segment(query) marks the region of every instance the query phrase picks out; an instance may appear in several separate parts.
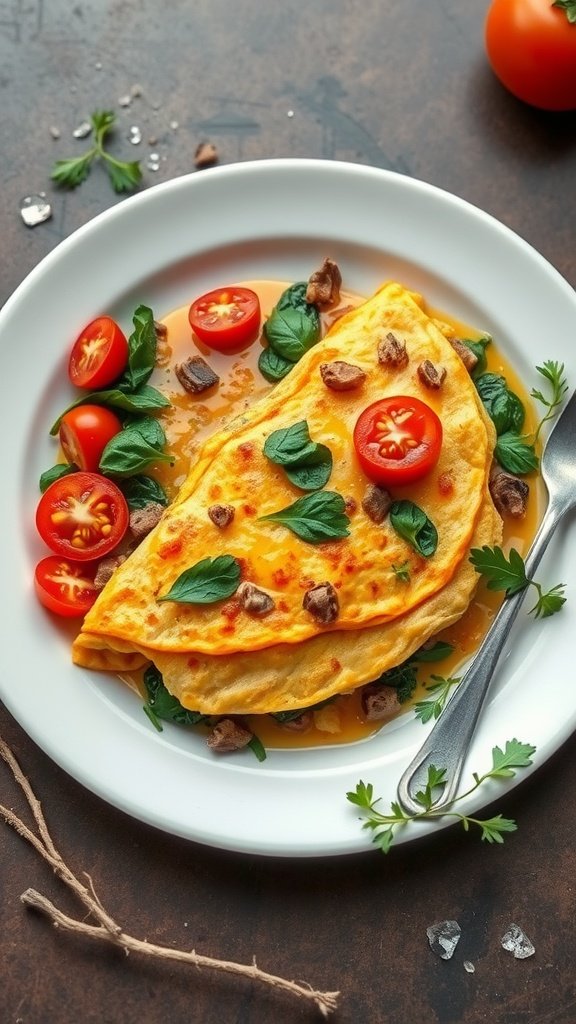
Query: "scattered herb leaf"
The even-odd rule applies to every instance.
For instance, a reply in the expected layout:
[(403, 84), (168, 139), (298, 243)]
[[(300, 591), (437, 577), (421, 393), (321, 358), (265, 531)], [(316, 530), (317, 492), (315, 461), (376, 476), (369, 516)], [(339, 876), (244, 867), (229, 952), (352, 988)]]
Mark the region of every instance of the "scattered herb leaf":
[(391, 569), (396, 578), (405, 583), (409, 583), (411, 578), (410, 568), (410, 564), (408, 560), (405, 560), (401, 565), (397, 566), (392, 563)]
[(160, 462), (170, 463), (174, 460), (171, 455), (164, 453), (158, 445), (150, 443), (138, 428), (129, 424), (109, 441), (102, 454), (99, 464), (100, 471), (105, 475), (124, 477), (139, 474), (148, 466)]
[(150, 665), (144, 672), (143, 679), (147, 697), (144, 706), (144, 710), (157, 730), (162, 732), (162, 727), (159, 720), (171, 721), (180, 725), (191, 725), (204, 724), (210, 721), (209, 717), (199, 712), (188, 710), (168, 691), (164, 684), (162, 675), (154, 665)]
[(307, 422), (304, 420), (292, 425), (275, 431), (266, 439), (263, 450), (268, 459), (283, 468), (289, 480), (296, 486), (303, 490), (317, 490), (325, 486), (331, 474), (333, 462), (330, 449), (324, 445), (311, 440)]
[(460, 339), (476, 357), (478, 361), (472, 372), (472, 378), (475, 379), (486, 372), (487, 368), (487, 359), (486, 350), (492, 341), (492, 337), (486, 333), (479, 339)]
[(285, 360), (295, 363), (312, 347), (316, 344), (320, 337), (320, 328), (317, 313), (315, 320), (302, 310), (293, 308), (280, 308), (276, 306), (264, 326), (264, 334), (271, 348)]
[(227, 598), (234, 594), (240, 582), (241, 574), (240, 564), (235, 557), (228, 555), (221, 555), (214, 558), (208, 557), (200, 561), (182, 573), (174, 583), (168, 593), (157, 599), (161, 601), (173, 601), (179, 603), (202, 604), (210, 604)]
[[(556, 416), (567, 392), (568, 386), (564, 373), (564, 364), (549, 360), (536, 367), (537, 371), (551, 384), (552, 392), (551, 397), (546, 397), (541, 390), (534, 388), (530, 393), (531, 397), (535, 399), (545, 406), (547, 411), (539, 423), (534, 434), (534, 443), (538, 439), (543, 426)], [(576, 2), (573, 0), (572, 5), (576, 12)], [(576, 18), (570, 20), (576, 21)]]
[(158, 411), (169, 406), (171, 402), (156, 389), (146, 384), (131, 392), (122, 390), (118, 387), (88, 393), (73, 403), (60, 415), (51, 428), (50, 433), (54, 437), (58, 432), (62, 418), (66, 412), (75, 407), (89, 403), (108, 406), (126, 412), (136, 414)]
[(266, 750), (262, 742), (254, 733), (251, 739), (247, 745), (249, 749), (251, 749), (259, 762), (264, 762), (267, 757)]
[(135, 475), (124, 480), (121, 480), (119, 485), (130, 509), (141, 509), (150, 503), (154, 502), (166, 506), (168, 505), (168, 499), (166, 493), (158, 481), (151, 477), (146, 475)]
[(444, 708), (451, 690), (455, 686), (460, 682), (460, 677), (450, 677), (446, 678), (441, 676), (432, 675), (433, 684), (426, 686), (426, 692), (431, 693), (432, 697), (418, 701), (414, 706), (416, 717), (420, 719), (423, 724), (428, 723), (432, 719), (436, 720), (440, 715)]
[(285, 377), (293, 368), (295, 364), (281, 356), (269, 346), (262, 350), (258, 360), (258, 367), (263, 377), (271, 383), (276, 383)]
[(421, 508), (409, 500), (401, 500), (393, 503), (390, 510), (390, 522), (395, 531), (404, 539), (420, 554), (424, 557), (430, 557), (437, 550), (438, 536), (437, 529)]
[(97, 111), (92, 114), (90, 119), (94, 135), (94, 145), (86, 152), (80, 156), (56, 161), (51, 172), (51, 179), (64, 188), (73, 189), (79, 186), (87, 177), (95, 160), (100, 159), (104, 164), (114, 191), (118, 193), (133, 191), (141, 181), (142, 175), (139, 161), (129, 162), (121, 161), (111, 155), (105, 148), (105, 142), (116, 121), (116, 115), (111, 111)]
[(349, 520), (345, 512), (345, 501), (337, 492), (317, 491), (299, 499), (289, 506), (277, 512), (261, 517), (259, 521), (276, 522), (287, 527), (302, 540), (314, 544), (343, 538), (349, 536)]
[(495, 445), (494, 454), (497, 461), (504, 469), (513, 474), (522, 475), (538, 469), (539, 461), (535, 451), (534, 443), (530, 442), (527, 436), (521, 436), (511, 431), (507, 431), (499, 436)]
[(512, 547), (508, 560), (500, 547), (496, 546), (493, 548), (485, 545), (480, 549), (472, 549), (470, 553), (470, 561), (478, 573), (485, 577), (488, 589), (496, 591), (504, 591), (507, 597), (532, 586), (536, 589), (538, 596), (537, 602), (530, 610), (530, 614), (534, 613), (536, 617), (548, 617), (560, 610), (566, 600), (564, 594), (565, 584), (558, 584), (545, 594), (538, 582), (526, 576), (524, 561), (518, 551)]
[(39, 488), (43, 494), (51, 484), (62, 477), (74, 472), (78, 471), (78, 467), (74, 464), (60, 463), (41, 473), (39, 481)]
[(487, 412), (494, 424), (498, 435), (509, 431), (520, 433), (524, 422), (525, 414), (524, 406), (516, 394), (509, 389), (505, 378), (498, 374), (486, 372), (475, 378), (475, 385)]
[(128, 339), (129, 358), (127, 368), (117, 384), (120, 390), (135, 391), (147, 382), (153, 371), (156, 363), (157, 337), (153, 311), (150, 307), (141, 304), (136, 309), (133, 315), (133, 325), (134, 329)]

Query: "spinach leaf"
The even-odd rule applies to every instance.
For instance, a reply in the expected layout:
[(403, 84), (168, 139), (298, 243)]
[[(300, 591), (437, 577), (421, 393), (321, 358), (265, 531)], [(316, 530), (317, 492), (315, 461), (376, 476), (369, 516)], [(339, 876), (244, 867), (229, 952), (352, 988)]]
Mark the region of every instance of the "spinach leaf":
[(105, 447), (100, 460), (99, 469), (104, 475), (131, 476), (139, 473), (149, 465), (158, 462), (172, 463), (172, 457), (150, 443), (138, 430), (126, 427), (111, 439)]
[(166, 442), (166, 438), (165, 433), (160, 423), (154, 418), (150, 416), (140, 416), (128, 421), (124, 429), (137, 432), (151, 445), (158, 448), (162, 448)]
[(523, 426), (525, 414), (524, 407), (517, 395), (508, 388), (506, 380), (503, 376), (492, 373), (483, 373), (475, 379), (475, 385), (488, 414), (493, 421), (498, 435), (508, 431), (519, 433)]
[(289, 480), (296, 486), (303, 490), (317, 490), (325, 486), (331, 474), (333, 462), (331, 450), (324, 445), (311, 440), (307, 422), (303, 420), (286, 428), (282, 428), (273, 432), (266, 440), (263, 451), (269, 460), (283, 467)]
[(421, 647), (411, 656), (411, 660), (421, 663), (425, 663), (440, 661), (449, 655), (454, 649), (454, 645), (445, 641), (436, 641), (432, 647)]
[(141, 509), (150, 503), (153, 502), (166, 506), (168, 505), (168, 498), (162, 486), (152, 477), (145, 475), (136, 475), (122, 480), (119, 485), (130, 509)]
[(40, 477), (39, 482), (39, 487), (42, 493), (54, 482), (62, 477), (74, 472), (78, 472), (78, 467), (74, 464), (60, 463), (43, 472)]
[(150, 308), (144, 305), (139, 305), (133, 316), (134, 331), (128, 339), (129, 355), (127, 368), (116, 385), (122, 390), (127, 389), (134, 391), (147, 382), (155, 366), (156, 358), (157, 338), (153, 312)]
[(259, 521), (268, 521), (280, 523), (306, 542), (314, 544), (349, 536), (349, 520), (345, 512), (345, 501), (338, 493), (321, 490), (301, 498), (289, 506), (277, 512), (261, 517)]
[(161, 601), (171, 601), (179, 603), (202, 604), (214, 603), (229, 597), (236, 591), (240, 582), (241, 574), (240, 564), (237, 559), (229, 555), (223, 555), (213, 558), (207, 557), (183, 572), (176, 580), (167, 594), (157, 599)]
[(258, 367), (263, 377), (271, 383), (276, 383), (285, 377), (293, 367), (294, 363), (282, 357), (269, 346), (262, 350), (258, 360)]
[(494, 456), (497, 462), (508, 472), (518, 475), (523, 475), (538, 469), (539, 462), (533, 443), (526, 443), (526, 439), (514, 432), (508, 431), (498, 437), (494, 451)]
[(184, 708), (177, 698), (170, 694), (164, 684), (162, 675), (154, 665), (150, 665), (144, 672), (143, 680), (147, 696), (144, 706), (144, 710), (157, 729), (163, 731), (159, 719), (170, 721), (180, 725), (196, 725), (210, 722), (209, 716)]
[(270, 346), (276, 353), (292, 363), (296, 363), (320, 339), (320, 330), (319, 323), (314, 321), (308, 314), (299, 309), (295, 309), (290, 307), (281, 309), (275, 307), (264, 327), (264, 333)]
[(156, 389), (149, 385), (145, 384), (131, 392), (123, 390), (119, 387), (86, 393), (83, 397), (73, 403), (60, 415), (51, 428), (50, 433), (52, 437), (58, 433), (62, 417), (71, 409), (84, 404), (96, 404), (108, 406), (130, 413), (136, 414), (157, 411), (170, 405), (170, 401)]
[(436, 551), (438, 540), (438, 534), (435, 526), (422, 509), (409, 500), (401, 500), (393, 503), (390, 510), (390, 522), (395, 531), (409, 543), (419, 553), (424, 557), (430, 557)]
[(320, 326), (320, 319), (318, 311), (315, 305), (307, 302), (306, 298), (307, 282), (298, 282), (286, 288), (280, 297), (276, 305), (276, 309), (282, 310), (289, 309), (299, 310), (305, 314), (313, 322)]
[(382, 673), (371, 685), (375, 685), (390, 686), (396, 689), (399, 702), (404, 703), (410, 700), (417, 685), (417, 669), (412, 659), (407, 659), (406, 661)]
[(486, 349), (491, 343), (492, 339), (490, 335), (485, 335), (481, 338), (476, 340), (470, 339), (461, 339), (462, 341), (476, 357), (478, 361), (471, 375), (473, 379), (475, 379), (486, 372), (487, 368), (487, 360)]

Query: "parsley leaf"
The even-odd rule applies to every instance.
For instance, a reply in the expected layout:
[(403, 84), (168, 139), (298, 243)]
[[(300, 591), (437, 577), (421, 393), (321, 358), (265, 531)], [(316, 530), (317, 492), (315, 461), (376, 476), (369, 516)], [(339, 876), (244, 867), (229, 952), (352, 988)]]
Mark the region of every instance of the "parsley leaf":
[(512, 547), (508, 560), (500, 547), (491, 548), (486, 545), (479, 549), (471, 549), (470, 560), (476, 571), (486, 578), (488, 589), (496, 591), (503, 590), (508, 597), (530, 586), (534, 587), (538, 594), (538, 600), (529, 613), (535, 613), (535, 617), (548, 617), (560, 610), (566, 600), (564, 594), (565, 584), (558, 584), (545, 594), (538, 582), (526, 576), (524, 562), (518, 551)]
[(314, 544), (340, 539), (349, 536), (349, 520), (345, 512), (345, 502), (341, 495), (336, 492), (320, 490), (299, 499), (286, 508), (259, 518), (260, 522), (265, 521), (276, 522), (286, 527), (302, 540)]
[(141, 180), (142, 175), (139, 162), (123, 162), (112, 156), (105, 148), (105, 141), (116, 121), (116, 115), (111, 111), (95, 111), (90, 118), (94, 136), (94, 145), (86, 152), (80, 156), (56, 161), (51, 171), (51, 179), (64, 188), (75, 189), (85, 180), (90, 172), (94, 160), (100, 159), (104, 164), (114, 191), (120, 193), (131, 191), (137, 187)]
[(426, 691), (434, 696), (433, 697), (418, 701), (414, 706), (416, 716), (424, 725), (433, 719), (438, 719), (446, 704), (451, 689), (460, 682), (460, 677), (454, 677), (445, 678), (441, 676), (431, 675), (432, 684), (426, 687)]
[[(537, 427), (534, 436), (534, 442), (538, 440), (542, 426), (556, 416), (568, 389), (567, 381), (564, 375), (564, 364), (549, 360), (536, 367), (537, 371), (551, 384), (552, 392), (550, 397), (545, 396), (542, 391), (535, 388), (530, 392), (531, 396), (545, 406), (547, 410)], [(576, 2), (573, 5), (576, 11)]]
[(241, 576), (241, 567), (237, 559), (229, 555), (221, 555), (214, 558), (207, 557), (183, 572), (176, 580), (167, 594), (158, 598), (159, 601), (173, 601), (178, 603), (205, 604), (214, 603), (229, 597), (236, 591), (239, 585)]
[(498, 436), (494, 451), (494, 456), (497, 461), (504, 469), (513, 474), (522, 475), (538, 469), (539, 461), (535, 452), (534, 443), (527, 442), (527, 436), (521, 436), (511, 431), (506, 431)]

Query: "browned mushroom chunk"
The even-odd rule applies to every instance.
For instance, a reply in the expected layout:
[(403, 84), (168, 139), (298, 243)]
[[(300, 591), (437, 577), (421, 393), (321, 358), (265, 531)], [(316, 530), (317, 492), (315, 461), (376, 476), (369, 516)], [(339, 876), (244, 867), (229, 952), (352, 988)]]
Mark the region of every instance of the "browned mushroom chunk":
[(376, 524), (379, 525), (383, 522), (392, 504), (392, 498), (386, 489), (373, 484), (369, 484), (366, 489), (362, 502), (362, 507), (367, 516)]
[(286, 720), (279, 722), (283, 729), (297, 733), (303, 732), (310, 728), (313, 722), (312, 713), (309, 711), (305, 711), (296, 717), (290, 718)]
[(245, 581), (238, 588), (235, 595), (244, 610), (250, 614), (260, 617), (269, 614), (275, 607), (275, 602), (271, 596), (258, 588), (252, 583)]
[(154, 529), (160, 520), (164, 511), (163, 506), (156, 502), (149, 502), (143, 508), (133, 509), (130, 512), (129, 522), (131, 533), (136, 540), (140, 540)]
[(306, 592), (303, 599), (303, 608), (316, 619), (319, 624), (326, 625), (332, 623), (338, 618), (339, 610), (339, 603), (337, 593), (332, 584), (328, 582), (324, 582), (313, 587)]
[(219, 383), (219, 377), (202, 357), (197, 356), (193, 356), (188, 358), (185, 362), (175, 366), (175, 374), (185, 391), (192, 393), (200, 393), (210, 388)]
[(446, 377), (446, 369), (441, 366), (437, 366), (430, 360), (426, 359), (418, 366), (417, 370), (418, 376), (422, 384), (429, 389), (436, 390), (440, 389)]
[(210, 519), (218, 528), (223, 529), (229, 525), (233, 521), (235, 513), (233, 506), (226, 504), (216, 504), (209, 506), (207, 511)]
[(405, 342), (401, 341), (390, 331), (378, 344), (378, 360), (380, 364), (390, 369), (403, 369), (408, 365), (409, 359)]
[(341, 360), (337, 360), (329, 363), (322, 363), (319, 368), (323, 383), (329, 389), (340, 392), (353, 390), (359, 388), (364, 382), (366, 378), (366, 373), (359, 367)]
[(230, 718), (224, 718), (217, 723), (211, 731), (207, 739), (207, 745), (212, 751), (222, 753), (240, 750), (249, 744), (253, 737), (252, 732), (240, 723)]
[(529, 494), (529, 485), (522, 479), (506, 471), (499, 466), (495, 464), (490, 472), (489, 489), (495, 506), (500, 515), (518, 519), (523, 518), (526, 513)]
[(340, 300), (340, 289), (342, 282), (341, 273), (336, 263), (329, 258), (326, 257), (320, 269), (314, 272), (309, 279), (306, 292), (306, 301), (319, 307), (332, 306), (337, 304)]
[(375, 721), (387, 718), (396, 713), (401, 706), (396, 688), (388, 685), (379, 685), (369, 684), (362, 689), (361, 700), (362, 707), (365, 717), (369, 721)]
[(461, 359), (467, 371), (472, 374), (478, 363), (478, 358), (470, 348), (463, 341), (456, 337), (452, 337), (448, 339), (451, 346)]
[(100, 590), (104, 587), (111, 578), (115, 570), (126, 560), (126, 556), (122, 555), (116, 556), (108, 556), (100, 561), (97, 568), (94, 579), (94, 585), (95, 589)]

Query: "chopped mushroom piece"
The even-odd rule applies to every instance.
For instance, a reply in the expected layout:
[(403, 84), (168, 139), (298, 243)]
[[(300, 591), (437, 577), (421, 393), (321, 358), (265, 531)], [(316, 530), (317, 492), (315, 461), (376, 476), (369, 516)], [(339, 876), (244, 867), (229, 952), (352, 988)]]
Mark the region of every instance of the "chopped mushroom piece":
[(336, 263), (327, 257), (321, 267), (310, 276), (306, 292), (306, 301), (319, 307), (332, 306), (337, 304), (340, 300), (340, 289), (342, 282), (341, 273)]
[(420, 380), (423, 385), (432, 390), (439, 390), (441, 387), (446, 377), (446, 369), (441, 366), (437, 366), (430, 360), (427, 359), (418, 365), (417, 372)]
[(194, 164), (197, 169), (201, 169), (207, 167), (212, 166), (218, 162), (219, 156), (218, 150), (211, 142), (203, 141), (197, 147), (194, 158)]
[(499, 465), (495, 464), (491, 471), (489, 485), (489, 489), (495, 506), (500, 515), (518, 519), (523, 518), (526, 513), (529, 494), (529, 485), (522, 479), (502, 469)]
[(94, 578), (94, 585), (95, 589), (99, 590), (103, 589), (112, 576), (115, 570), (126, 560), (126, 556), (122, 555), (104, 557), (99, 563)]
[(284, 729), (293, 732), (298, 733), (306, 731), (311, 727), (313, 719), (311, 711), (305, 711), (298, 716), (278, 723)]
[(377, 350), (379, 363), (387, 368), (400, 370), (406, 367), (409, 361), (409, 357), (406, 348), (406, 343), (400, 340), (390, 331), (384, 338), (379, 341)]
[(353, 364), (341, 360), (337, 360), (329, 363), (322, 363), (319, 368), (322, 380), (326, 387), (335, 391), (349, 391), (359, 388), (364, 382), (366, 378), (366, 373), (359, 367)]
[(210, 388), (219, 383), (220, 378), (202, 357), (196, 356), (188, 358), (184, 363), (175, 365), (175, 374), (185, 391), (192, 393), (200, 393)]
[(478, 358), (470, 348), (460, 339), (456, 337), (452, 337), (447, 339), (454, 350), (460, 357), (467, 371), (472, 374), (478, 363)]
[(216, 526), (221, 529), (225, 528), (234, 520), (235, 510), (233, 506), (226, 504), (215, 504), (210, 506), (207, 511), (209, 517), (214, 524)]
[(160, 520), (164, 511), (163, 507), (160, 503), (154, 502), (149, 502), (143, 508), (133, 509), (130, 511), (129, 522), (131, 533), (136, 540), (140, 540), (154, 529)]
[(249, 744), (253, 737), (252, 732), (240, 723), (230, 718), (224, 718), (214, 726), (207, 739), (207, 744), (210, 749), (218, 753), (230, 752), (242, 749)]
[(275, 607), (275, 602), (271, 596), (251, 583), (245, 580), (238, 588), (235, 595), (244, 610), (250, 614), (260, 617), (264, 616), (271, 612)]
[(367, 516), (376, 524), (379, 525), (383, 522), (392, 504), (392, 497), (386, 489), (373, 484), (369, 484), (366, 489), (362, 502), (362, 507)]
[(339, 603), (337, 593), (332, 584), (328, 582), (324, 582), (313, 587), (306, 592), (303, 599), (303, 608), (308, 612), (322, 625), (327, 625), (333, 622), (338, 618), (339, 610)]
[(361, 702), (363, 711), (365, 716), (368, 721), (377, 721), (389, 717), (397, 712), (401, 706), (396, 688), (388, 685), (369, 684), (363, 688), (361, 695)]

